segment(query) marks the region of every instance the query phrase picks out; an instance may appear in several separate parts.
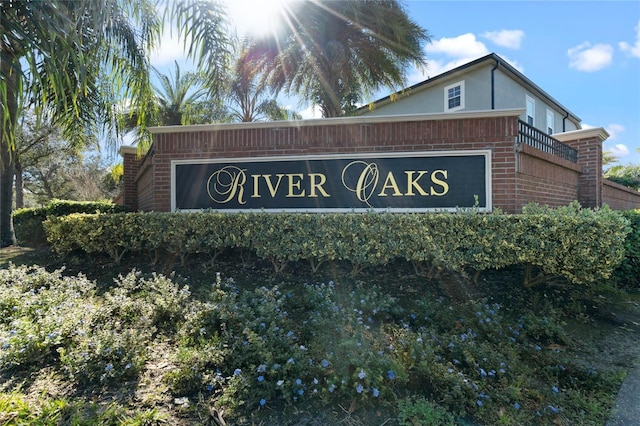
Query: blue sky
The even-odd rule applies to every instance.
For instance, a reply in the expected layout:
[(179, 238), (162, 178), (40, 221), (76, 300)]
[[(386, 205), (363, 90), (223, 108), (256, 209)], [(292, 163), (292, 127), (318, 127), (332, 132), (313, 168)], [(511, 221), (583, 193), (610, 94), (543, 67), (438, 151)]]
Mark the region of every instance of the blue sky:
[[(414, 70), (408, 77), (408, 86), (490, 53), (497, 53), (575, 114), (582, 119), (583, 127), (604, 127), (610, 135), (603, 147), (617, 155), (620, 164), (640, 163), (640, 84), (640, 1), (430, 1), (410, 0), (404, 2), (410, 17), (427, 30), (431, 36), (431, 42), (425, 46), (428, 65), (427, 74)], [(231, 20), (240, 33), (261, 29), (273, 7), (286, 0), (228, 0)], [(182, 46), (166, 41), (152, 59), (153, 64), (161, 69), (182, 56)], [(302, 112), (305, 117), (313, 117), (311, 109), (292, 99), (286, 99), (294, 109)], [(389, 88), (375, 94), (369, 102), (392, 92)]]

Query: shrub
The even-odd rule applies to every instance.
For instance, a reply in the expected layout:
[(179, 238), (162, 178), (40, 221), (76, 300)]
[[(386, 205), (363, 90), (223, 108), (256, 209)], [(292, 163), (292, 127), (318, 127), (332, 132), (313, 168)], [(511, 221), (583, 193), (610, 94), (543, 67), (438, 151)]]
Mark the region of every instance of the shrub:
[(213, 260), (225, 249), (252, 250), (260, 257), (271, 262), (275, 273), (282, 272), (290, 261), (308, 260), (315, 272), (323, 261), (332, 260), (350, 262), (354, 276), (366, 267), (383, 265), (398, 258), (414, 263), (419, 270), (449, 270), (464, 274), (514, 265), (527, 265), (530, 271), (535, 267), (543, 272), (538, 276), (527, 274), (526, 285), (532, 285), (553, 276), (561, 276), (579, 285), (608, 278), (624, 256), (623, 242), (630, 229), (627, 220), (619, 213), (606, 208), (594, 210), (583, 209), (575, 203), (567, 207), (555, 209), (529, 205), (521, 215), (464, 213), (456, 214), (401, 214), (381, 213), (359, 214), (265, 214), (177, 213), (93, 215), (79, 214), (49, 218), (45, 223), (49, 240), (58, 254), (65, 255), (78, 248), (88, 253), (107, 254), (118, 264), (127, 252), (150, 251), (157, 260), (159, 251), (167, 251), (179, 258), (184, 266), (188, 255), (206, 253)]
[(146, 352), (150, 342), (159, 333), (173, 334), (190, 297), (187, 287), (180, 288), (169, 279), (161, 276), (143, 278), (138, 272), (131, 272), (117, 281), (115, 287), (98, 297), (95, 285), (83, 276), (64, 277), (61, 270), (50, 272), (38, 267), (11, 267), (0, 272), (0, 370), (23, 369), (45, 365), (56, 367), (78, 383), (103, 385), (136, 377), (146, 362)]
[(421, 425), (444, 426), (455, 426), (454, 417), (444, 409), (436, 404), (423, 398), (414, 398), (400, 401), (398, 419), (401, 426), (412, 426), (417, 424)]
[[(0, 373), (6, 376), (48, 366), (47, 371), (70, 378), (77, 384), (104, 388), (139, 379), (147, 364), (148, 348), (158, 341), (175, 346), (177, 355), (165, 365), (172, 368), (164, 378), (173, 396), (197, 400), (200, 407), (223, 409), (229, 421), (265, 423), (259, 416), (267, 411), (295, 412), (300, 405), (307, 411), (320, 407), (348, 407), (349, 413), (360, 407), (387, 407), (398, 410), (398, 421), (404, 424), (451, 424), (453, 416), (483, 424), (593, 424), (605, 422), (609, 398), (617, 392), (624, 372), (614, 366), (601, 371), (562, 349), (573, 345), (565, 327), (564, 302), (534, 289), (519, 289), (527, 304), (514, 304), (514, 290), (500, 281), (504, 294), (491, 293), (492, 298), (452, 304), (432, 286), (405, 276), (376, 285), (348, 278), (345, 282), (311, 283), (285, 282), (265, 287), (253, 282), (242, 285), (219, 274), (201, 289), (202, 299), (197, 299), (173, 277), (145, 276), (136, 271), (117, 278), (112, 288), (100, 294), (84, 276), (63, 277), (60, 271), (48, 272), (40, 268), (11, 267), (0, 271)], [(25, 412), (26, 423), (34, 417)]]
[(623, 212), (623, 216), (630, 222), (631, 231), (626, 237), (624, 244), (625, 254), (621, 263), (614, 272), (613, 277), (613, 282), (620, 287), (631, 289), (637, 289), (640, 285), (640, 251), (640, 210), (631, 210)]
[(19, 244), (24, 245), (37, 245), (46, 244), (47, 240), (45, 231), (42, 224), (47, 217), (52, 216), (63, 216), (75, 213), (112, 213), (129, 211), (126, 207), (115, 205), (111, 201), (93, 202), (70, 201), (64, 200), (52, 200), (46, 207), (38, 208), (28, 208), (18, 209), (13, 212), (13, 221), (16, 237)]

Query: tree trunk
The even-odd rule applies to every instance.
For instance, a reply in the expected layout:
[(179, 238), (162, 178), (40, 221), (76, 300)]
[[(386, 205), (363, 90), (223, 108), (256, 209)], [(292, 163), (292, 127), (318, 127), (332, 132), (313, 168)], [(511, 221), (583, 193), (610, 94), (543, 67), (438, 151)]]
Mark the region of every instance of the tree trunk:
[(16, 156), (14, 140), (17, 109), (18, 71), (19, 63), (11, 60), (12, 54), (2, 49), (3, 57), (0, 61), (0, 66), (2, 74), (7, 77), (6, 86), (6, 104), (0, 107), (0, 248), (16, 244), (12, 220), (14, 169), (14, 163)]
[(21, 161), (16, 156), (14, 169), (15, 179), (15, 201), (16, 209), (24, 208), (24, 185), (22, 171), (23, 173)]

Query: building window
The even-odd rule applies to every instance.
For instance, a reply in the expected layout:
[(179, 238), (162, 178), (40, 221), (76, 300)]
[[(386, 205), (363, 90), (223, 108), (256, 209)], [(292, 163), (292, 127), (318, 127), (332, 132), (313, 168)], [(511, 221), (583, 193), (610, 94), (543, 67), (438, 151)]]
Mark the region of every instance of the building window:
[(464, 98), (464, 81), (463, 81), (444, 87), (444, 97), (445, 111), (448, 112), (464, 109), (465, 105)]
[(554, 115), (553, 111), (549, 110), (547, 110), (546, 118), (547, 124), (547, 134), (552, 135), (554, 132), (554, 127), (555, 129), (554, 122)]
[(531, 126), (535, 126), (535, 119), (534, 121), (535, 113), (535, 103), (534, 99), (528, 96), (526, 96), (526, 105), (527, 123)]

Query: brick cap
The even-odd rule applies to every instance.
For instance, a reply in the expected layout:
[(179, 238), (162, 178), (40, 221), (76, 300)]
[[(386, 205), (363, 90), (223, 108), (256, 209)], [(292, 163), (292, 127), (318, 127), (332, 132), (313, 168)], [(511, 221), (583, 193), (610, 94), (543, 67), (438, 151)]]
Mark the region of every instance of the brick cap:
[(494, 110), (446, 113), (413, 114), (401, 115), (344, 117), (300, 120), (296, 121), (281, 121), (237, 123), (197, 125), (178, 126), (149, 127), (148, 130), (151, 134), (217, 131), (225, 130), (271, 128), (275, 129), (284, 128), (297, 128), (315, 126), (366, 124), (401, 122), (467, 119), (509, 117), (518, 117), (525, 113), (525, 109), (502, 109)]
[(594, 128), (583, 129), (550, 135), (561, 142), (574, 141), (579, 139), (583, 139), (598, 138), (602, 142), (610, 136), (608, 132), (602, 127)]
[(128, 145), (122, 145), (119, 149), (119, 155), (123, 156), (123, 158), (125, 154), (138, 154), (138, 148), (134, 146)]

